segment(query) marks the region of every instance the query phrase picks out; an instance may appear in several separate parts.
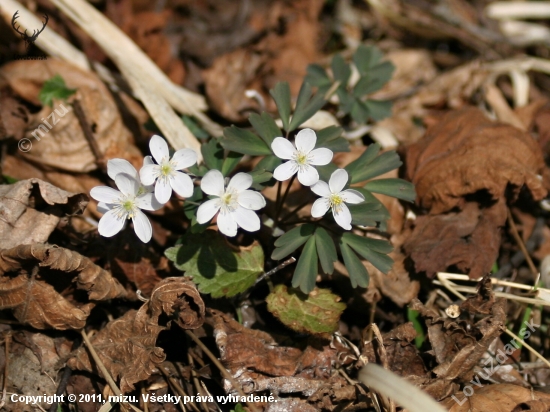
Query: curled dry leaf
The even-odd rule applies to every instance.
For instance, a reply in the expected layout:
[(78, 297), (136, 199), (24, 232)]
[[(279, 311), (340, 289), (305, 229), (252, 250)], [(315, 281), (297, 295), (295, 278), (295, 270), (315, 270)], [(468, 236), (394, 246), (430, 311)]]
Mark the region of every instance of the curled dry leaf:
[[(122, 317), (110, 322), (96, 334), (92, 337), (91, 342), (110, 374), (116, 379), (120, 378), (120, 387), (124, 394), (134, 389), (134, 384), (149, 377), (153, 371), (166, 357), (162, 348), (155, 346), (159, 333), (171, 325), (169, 321), (166, 327), (159, 325), (159, 317), (164, 314), (184, 329), (192, 329), (200, 327), (204, 321), (205, 307), (199, 293), (193, 284), (181, 277), (163, 279), (154, 289), (150, 298), (139, 310), (130, 310)], [(79, 348), (68, 362), (70, 368), (89, 371), (95, 371), (86, 348)]]
[[(118, 111), (116, 104), (109, 91), (96, 74), (82, 70), (68, 63), (53, 59), (47, 60), (22, 60), (9, 63), (0, 68), (0, 75), (13, 91), (23, 99), (35, 105), (41, 106), (38, 96), (44, 82), (59, 74), (64, 80), (68, 88), (77, 89), (77, 93), (71, 97), (79, 100), (88, 122), (91, 126), (100, 151), (105, 158), (125, 158), (136, 166), (142, 166), (142, 155), (135, 146), (131, 134), (124, 124)], [(53, 107), (45, 106), (37, 113), (31, 116), (25, 136), (32, 142), (32, 149), (21, 155), (35, 163), (73, 172), (88, 172), (97, 169), (95, 157), (84, 135), (78, 120), (68, 102), (54, 101)]]
[(30, 325), (39, 329), (51, 328), (60, 329), (80, 329), (85, 326), (86, 319), (95, 305), (91, 302), (80, 304), (75, 297), (69, 298), (68, 294), (76, 289), (87, 291), (89, 300), (97, 301), (123, 297), (127, 294), (125, 290), (109, 273), (78, 253), (51, 245), (41, 244), (21, 245), (11, 249), (0, 250), (0, 309), (12, 309), (14, 315), (21, 323)]
[(450, 112), (438, 123), (430, 128), (422, 140), (410, 146), (407, 155), (407, 173), (416, 187), (419, 204), (430, 211), (430, 215), (417, 218), (412, 236), (404, 243), (404, 248), (414, 261), (416, 270), (426, 272), (429, 276), (455, 265), (460, 271), (469, 272), (470, 277), (477, 278), (488, 272), (497, 257), (500, 244), (500, 229), (505, 223), (507, 215), (506, 200), (516, 198), (521, 188), (526, 186), (535, 200), (541, 200), (547, 193), (541, 177), (544, 171), (544, 160), (536, 141), (527, 133), (508, 125), (491, 121), (479, 110), (473, 107)]
[(550, 394), (549, 394), (510, 384), (499, 384), (495, 385), (487, 385), (480, 388), (475, 387), (474, 392), (471, 396), (466, 397), (463, 392), (456, 392), (453, 397), (447, 399), (440, 403), (452, 412), (484, 411), (499, 412), (522, 412), (520, 411), (547, 412), (550, 408)]
[(5, 90), (0, 90), (0, 140), (3, 140), (12, 137), (18, 140), (23, 138), (24, 132), (25, 129), (29, 120), (29, 111), (21, 102), (14, 98)]
[(0, 234), (0, 249), (8, 249), (22, 244), (45, 243), (64, 215), (81, 214), (88, 202), (88, 197), (83, 194), (76, 194), (67, 192), (39, 179), (29, 179), (10, 185), (0, 185)]

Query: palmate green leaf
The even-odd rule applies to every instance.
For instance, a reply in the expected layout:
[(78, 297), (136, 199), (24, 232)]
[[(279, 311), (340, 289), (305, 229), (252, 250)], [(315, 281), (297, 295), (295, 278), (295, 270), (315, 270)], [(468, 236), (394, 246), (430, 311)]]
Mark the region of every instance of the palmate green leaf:
[(369, 120), (370, 113), (365, 104), (365, 103), (357, 99), (355, 99), (351, 109), (350, 114), (353, 120), (358, 123), (365, 123)]
[(347, 204), (348, 208), (352, 216), (352, 224), (354, 225), (375, 227), (377, 224), (377, 222), (383, 222), (390, 218), (389, 214), (385, 208), (382, 208), (381, 203), (372, 202), (372, 203), (363, 202), (359, 204)]
[(284, 130), (288, 132), (290, 130), (289, 127), (291, 108), (291, 101), (290, 88), (288, 82), (278, 82), (273, 89), (269, 90), (271, 95), (275, 101), (283, 126)]
[(323, 88), (327, 89), (332, 85), (332, 81), (328, 75), (323, 67), (317, 64), (310, 64), (307, 68), (307, 74), (304, 80), (306, 82), (313, 86), (315, 86), (319, 88)]
[(327, 148), (335, 152), (346, 152), (350, 150), (348, 141), (345, 139), (340, 137), (343, 131), (342, 127), (334, 126), (330, 126), (316, 132), (317, 134), (317, 142), (316, 147), (322, 147)]
[(309, 224), (305, 224), (294, 228), (281, 236), (274, 242), (274, 246), (276, 247), (271, 256), (272, 260), (279, 260), (289, 255), (306, 242), (314, 233), (315, 229), (315, 225)]
[(346, 307), (344, 303), (340, 302), (341, 298), (326, 289), (315, 288), (308, 296), (296, 290), (289, 289), (284, 285), (277, 285), (271, 293), (266, 297), (267, 309), (285, 325), (297, 332), (314, 334), (325, 333), (332, 333), (338, 329), (338, 323), (341, 315)]
[(234, 152), (229, 151), (231, 152), (228, 152), (224, 160), (221, 168), (221, 172), (223, 176), (227, 176), (235, 169), (242, 159), (244, 155)]
[(299, 108), (297, 107), (293, 115), (289, 125), (289, 130), (294, 130), (308, 120), (326, 104), (326, 100), (323, 93), (317, 92), (317, 94), (310, 99), (306, 104)]
[(329, 181), (330, 177), (334, 171), (338, 169), (338, 167), (333, 163), (329, 163), (329, 164), (322, 166), (317, 166), (316, 168), (319, 174), (320, 180), (327, 182)]
[(306, 294), (313, 290), (318, 272), (318, 257), (316, 247), (315, 236), (310, 236), (306, 243), (298, 260), (297, 265), (292, 280), (292, 286), (299, 289)]
[(237, 248), (229, 244), (223, 237), (213, 230), (207, 230), (200, 235), (187, 233), (182, 239), (181, 243), (165, 251), (165, 255), (172, 261), (179, 270), (185, 271), (185, 276), (192, 276), (201, 293), (210, 294), (215, 298), (220, 297), (229, 297), (245, 291), (253, 285), (258, 277), (264, 271), (264, 255), (261, 246), (256, 242), (245, 248)]
[(390, 62), (383, 62), (370, 69), (367, 73), (362, 76), (353, 89), (353, 95), (358, 98), (361, 98), (382, 88), (391, 78), (396, 67)]
[(220, 140), (221, 145), (226, 149), (242, 154), (255, 155), (271, 155), (272, 153), (271, 148), (258, 136), (250, 131), (239, 128), (235, 126), (232, 126), (224, 128), (224, 138)]
[(281, 137), (283, 136), (281, 131), (271, 116), (265, 112), (260, 115), (254, 113), (249, 116), (249, 120), (251, 124), (258, 133), (259, 135), (268, 146), (271, 147), (271, 144), (276, 137)]
[(196, 203), (202, 202), (203, 194), (199, 186), (195, 186), (193, 190), (193, 195), (185, 200), (183, 207), (184, 215), (189, 219), (195, 217), (198, 206)]
[(376, 157), (380, 151), (381, 147), (377, 142), (368, 146), (366, 150), (361, 154), (361, 156), (354, 161), (345, 166), (346, 170), (351, 177), (351, 184), (355, 183), (359, 180), (355, 180), (355, 176), (359, 174), (361, 170), (373, 161)]
[(271, 181), (273, 176), (274, 175), (270, 172), (264, 170), (258, 171), (260, 170), (256, 170), (248, 173), (253, 177), (253, 183), (251, 187), (257, 190), (261, 191), (264, 187), (265, 186), (270, 186), (268, 185), (263, 185), (267, 182)]
[(364, 287), (368, 287), (370, 277), (367, 270), (353, 250), (344, 242), (341, 240), (339, 244), (344, 263), (349, 275), (352, 287), (356, 288), (357, 286)]
[[(386, 255), (393, 249), (389, 243), (382, 241), (376, 242), (376, 239), (370, 239), (358, 236), (348, 232), (345, 232), (342, 237), (342, 241), (352, 248), (354, 251), (368, 261), (379, 270), (384, 273), (388, 273), (393, 264), (393, 259)], [(372, 246), (376, 247), (379, 250), (374, 250)]]
[(315, 229), (315, 241), (320, 262), (324, 273), (328, 274), (332, 274), (334, 270), (334, 262), (338, 260), (336, 248), (333, 240), (326, 230), (320, 226)]
[(363, 104), (366, 108), (369, 114), (369, 117), (376, 121), (378, 121), (391, 116), (392, 112), (392, 101), (372, 100), (366, 100)]
[(356, 50), (353, 56), (353, 60), (357, 69), (361, 75), (368, 74), (369, 71), (377, 65), (378, 65), (383, 56), (382, 52), (378, 48), (374, 46), (368, 46), (360, 45)]
[(387, 179), (383, 179), (373, 180), (364, 185), (364, 188), (372, 192), (386, 195), (414, 203), (416, 196), (414, 185), (410, 182), (396, 178), (389, 178)]
[(303, 111), (306, 105), (310, 100), (313, 93), (313, 89), (311, 85), (306, 81), (304, 81), (301, 86), (297, 99), (295, 108), (295, 112), (298, 112)]
[(199, 126), (193, 118), (187, 115), (183, 115), (181, 118), (182, 122), (186, 125), (190, 132), (196, 137), (201, 140), (206, 139), (210, 136), (208, 132), (207, 132)]
[(65, 100), (69, 97), (76, 92), (77, 89), (71, 89), (67, 87), (63, 78), (58, 74), (50, 79), (45, 81), (43, 85), (38, 97), (40, 101), (44, 106), (48, 106), (53, 107), (53, 99)]
[(221, 169), (222, 165), (224, 161), (224, 148), (220, 145), (216, 139), (212, 139), (209, 141), (201, 145), (201, 152), (204, 158), (204, 162), (209, 169)]
[(339, 81), (341, 85), (345, 87), (348, 83), (349, 79), (351, 75), (351, 70), (349, 66), (341, 55), (337, 54), (332, 58), (331, 64), (331, 68), (334, 76), (334, 80)]
[[(368, 162), (355, 166), (353, 172), (350, 172), (346, 166), (346, 170), (352, 175), (351, 184), (356, 183), (371, 179), (398, 168), (402, 165), (402, 163), (397, 153), (393, 150), (381, 154)], [(354, 163), (361, 158), (359, 158)]]
[(282, 164), (283, 160), (279, 158), (274, 155), (268, 155), (270, 156), (265, 156), (256, 166), (253, 170), (260, 171), (267, 171), (272, 172), (276, 169), (275, 168)]

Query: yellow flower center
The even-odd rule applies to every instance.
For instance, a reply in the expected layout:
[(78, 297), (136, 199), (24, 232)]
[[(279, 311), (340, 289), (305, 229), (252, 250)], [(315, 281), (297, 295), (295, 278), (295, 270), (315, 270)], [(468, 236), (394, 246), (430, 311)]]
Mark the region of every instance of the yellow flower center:
[(329, 198), (329, 203), (332, 208), (339, 209), (342, 204), (344, 201), (342, 197), (338, 194), (331, 194)]
[(297, 164), (301, 166), (309, 164), (308, 163), (308, 158), (307, 154), (301, 153), (303, 152), (298, 152), (295, 157), (295, 160)]
[(162, 176), (169, 176), (172, 172), (173, 168), (171, 164), (168, 162), (161, 164), (160, 166), (160, 172)]

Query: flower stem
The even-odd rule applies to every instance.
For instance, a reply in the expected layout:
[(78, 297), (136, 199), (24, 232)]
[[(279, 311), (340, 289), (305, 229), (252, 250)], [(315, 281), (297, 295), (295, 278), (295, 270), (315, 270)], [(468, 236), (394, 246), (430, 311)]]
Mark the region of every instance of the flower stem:
[(310, 203), (310, 200), (307, 200), (297, 206), (290, 212), (281, 218), (280, 223), (285, 222), (286, 220), (294, 215), (300, 210), (306, 206)]
[(287, 186), (280, 202), (277, 208), (274, 221), (275, 221), (275, 227), (277, 227), (279, 223), (279, 217), (281, 212), (283, 208), (284, 203), (296, 177), (296, 175), (293, 175), (290, 180)]

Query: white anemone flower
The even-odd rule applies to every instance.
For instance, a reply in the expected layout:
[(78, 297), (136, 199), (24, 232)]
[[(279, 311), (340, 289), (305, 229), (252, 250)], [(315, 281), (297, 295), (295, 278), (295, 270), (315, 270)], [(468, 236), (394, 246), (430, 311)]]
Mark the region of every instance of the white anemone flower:
[(251, 175), (244, 173), (238, 173), (230, 180), (228, 185), (225, 188), (224, 178), (221, 172), (217, 170), (211, 170), (204, 175), (201, 181), (201, 188), (203, 192), (214, 197), (200, 205), (197, 211), (197, 222), (203, 224), (208, 222), (219, 212), (217, 219), (217, 224), (220, 231), (227, 236), (234, 237), (237, 233), (238, 226), (251, 233), (260, 229), (260, 220), (258, 216), (254, 211), (265, 207), (266, 203), (264, 197), (258, 192), (251, 190), (246, 190), (253, 184), (253, 179)]
[(333, 153), (330, 149), (324, 148), (320, 148), (314, 149), (317, 141), (316, 133), (311, 129), (307, 128), (300, 131), (296, 136), (294, 145), (286, 139), (282, 137), (278, 137), (273, 140), (271, 147), (275, 155), (280, 158), (288, 161), (277, 167), (274, 172), (273, 176), (276, 180), (283, 181), (288, 180), (297, 172), (297, 176), (300, 183), (305, 186), (310, 186), (319, 181), (319, 175), (314, 166), (320, 166), (328, 164), (332, 159)]
[[(151, 139), (149, 145), (152, 156), (157, 164), (145, 164), (140, 171), (141, 182), (146, 186), (156, 183), (154, 191), (156, 199), (163, 204), (167, 203), (171, 196), (173, 190), (179, 195), (183, 197), (191, 197), (193, 193), (193, 184), (192, 180), (187, 174), (180, 171), (193, 165), (197, 162), (197, 153), (191, 149), (181, 149), (175, 152), (171, 159), (169, 155), (168, 145), (164, 139), (158, 135), (154, 135)], [(147, 162), (147, 156), (145, 162)]]
[(316, 200), (313, 205), (311, 212), (313, 218), (322, 217), (331, 208), (335, 220), (338, 225), (347, 230), (351, 229), (352, 216), (346, 203), (355, 204), (362, 203), (365, 199), (362, 193), (352, 189), (342, 190), (345, 186), (348, 180), (348, 174), (346, 170), (342, 169), (338, 169), (332, 173), (328, 183), (319, 180), (315, 185), (311, 186), (311, 190), (322, 198)]
[[(117, 158), (111, 159), (107, 162), (107, 173), (109, 177), (114, 181), (116, 176), (120, 173), (124, 173), (131, 176), (139, 182), (140, 178), (139, 173), (131, 163), (124, 159)], [(154, 187), (153, 185), (145, 186), (142, 183), (140, 186), (139, 194), (142, 194), (153, 191)], [(150, 156), (146, 156), (144, 159), (144, 165), (155, 164)]]
[(111, 237), (120, 232), (128, 219), (132, 219), (135, 232), (139, 239), (146, 243), (152, 238), (152, 228), (147, 216), (139, 209), (150, 210), (158, 210), (162, 205), (156, 201), (152, 192), (140, 193), (141, 186), (139, 181), (131, 175), (124, 173), (117, 173), (114, 180), (119, 190), (104, 186), (94, 187), (90, 192), (91, 197), (99, 201), (98, 209), (105, 212), (104, 216), (99, 220), (98, 230), (100, 234), (105, 237)]

